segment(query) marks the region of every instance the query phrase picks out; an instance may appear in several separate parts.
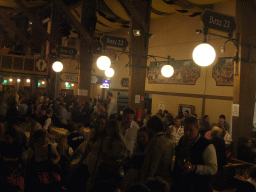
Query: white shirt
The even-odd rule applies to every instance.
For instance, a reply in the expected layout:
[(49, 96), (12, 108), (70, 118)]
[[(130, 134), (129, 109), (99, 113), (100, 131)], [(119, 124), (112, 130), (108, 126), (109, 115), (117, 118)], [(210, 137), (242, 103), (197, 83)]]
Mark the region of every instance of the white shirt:
[(48, 128), (51, 124), (51, 118), (50, 117), (46, 119), (43, 126), (43, 129), (48, 130)]
[(134, 121), (133, 120), (129, 128), (125, 130), (124, 138), (125, 146), (126, 144), (126, 148), (130, 153), (130, 157), (133, 153), (134, 145), (137, 139), (137, 133), (139, 129), (139, 128), (138, 124)]
[(226, 130), (226, 133), (224, 137), (225, 144), (231, 144), (232, 140), (232, 138), (231, 134), (229, 134)]
[(178, 143), (180, 139), (184, 134), (184, 127), (182, 126), (180, 126), (177, 130), (174, 125), (168, 127), (172, 129), (172, 131), (170, 137), (171, 140), (173, 144), (178, 145)]
[(111, 100), (109, 104), (109, 107), (107, 113), (108, 111), (108, 115), (109, 115), (117, 113), (117, 101), (113, 98), (111, 98)]

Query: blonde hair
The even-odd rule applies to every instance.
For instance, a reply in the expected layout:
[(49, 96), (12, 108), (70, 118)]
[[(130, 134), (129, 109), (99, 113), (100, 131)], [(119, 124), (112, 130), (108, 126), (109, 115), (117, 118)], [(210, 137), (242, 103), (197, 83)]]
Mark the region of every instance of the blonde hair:
[(211, 136), (212, 138), (216, 137), (220, 137), (222, 132), (222, 130), (218, 127), (216, 126), (212, 128), (211, 131)]

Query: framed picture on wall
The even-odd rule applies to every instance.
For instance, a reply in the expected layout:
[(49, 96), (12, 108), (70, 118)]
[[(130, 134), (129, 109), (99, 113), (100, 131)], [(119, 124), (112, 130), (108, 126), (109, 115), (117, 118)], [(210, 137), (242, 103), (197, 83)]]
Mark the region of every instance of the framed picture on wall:
[(183, 104), (179, 104), (179, 109), (178, 110), (179, 112), (183, 112), (183, 115), (185, 111), (188, 110), (190, 115), (194, 114), (195, 112), (195, 106), (191, 105)]

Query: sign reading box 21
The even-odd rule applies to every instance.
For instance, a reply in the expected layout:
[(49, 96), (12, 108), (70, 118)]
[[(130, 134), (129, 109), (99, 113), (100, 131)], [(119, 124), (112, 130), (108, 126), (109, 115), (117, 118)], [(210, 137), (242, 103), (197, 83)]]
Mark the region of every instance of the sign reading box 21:
[(103, 80), (102, 88), (109, 88), (109, 80)]

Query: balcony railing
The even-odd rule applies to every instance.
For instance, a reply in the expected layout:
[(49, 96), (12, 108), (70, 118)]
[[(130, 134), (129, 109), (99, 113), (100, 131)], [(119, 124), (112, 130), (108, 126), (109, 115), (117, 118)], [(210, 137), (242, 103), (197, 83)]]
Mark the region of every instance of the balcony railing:
[(23, 73), (32, 74), (44, 75), (48, 75), (48, 62), (40, 61), (40, 59), (33, 57), (29, 57), (16, 55), (8, 54), (0, 54), (0, 71), (9, 72)]

